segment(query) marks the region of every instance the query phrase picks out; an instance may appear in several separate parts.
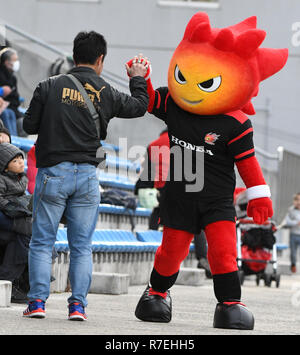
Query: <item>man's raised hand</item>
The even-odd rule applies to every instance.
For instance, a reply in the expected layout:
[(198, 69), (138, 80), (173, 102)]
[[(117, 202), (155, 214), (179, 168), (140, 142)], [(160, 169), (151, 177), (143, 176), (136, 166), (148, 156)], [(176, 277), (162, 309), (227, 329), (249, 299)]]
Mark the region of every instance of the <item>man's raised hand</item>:
[(135, 57), (125, 64), (127, 72), (129, 77), (140, 76), (144, 77), (146, 80), (150, 78), (151, 72), (151, 66), (150, 62), (147, 57), (144, 57), (143, 54), (139, 54), (139, 55)]

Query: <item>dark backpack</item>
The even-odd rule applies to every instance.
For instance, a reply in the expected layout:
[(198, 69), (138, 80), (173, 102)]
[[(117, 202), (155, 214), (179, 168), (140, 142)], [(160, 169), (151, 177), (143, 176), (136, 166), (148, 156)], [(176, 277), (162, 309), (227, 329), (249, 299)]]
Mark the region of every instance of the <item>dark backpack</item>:
[(134, 218), (134, 213), (137, 207), (137, 199), (132, 193), (125, 191), (117, 189), (110, 189), (101, 193), (101, 203), (106, 204), (125, 207), (125, 210), (130, 213), (129, 214), (132, 229), (133, 231), (135, 227)]

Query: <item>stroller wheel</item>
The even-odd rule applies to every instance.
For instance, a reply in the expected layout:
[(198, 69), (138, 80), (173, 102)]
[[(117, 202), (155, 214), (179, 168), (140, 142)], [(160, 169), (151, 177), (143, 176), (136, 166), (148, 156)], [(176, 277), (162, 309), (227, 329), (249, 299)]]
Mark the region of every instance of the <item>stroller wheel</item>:
[(280, 275), (276, 274), (278, 275), (275, 275), (276, 288), (279, 288), (280, 282)]
[(271, 287), (272, 275), (270, 274), (264, 274), (264, 278), (265, 286), (270, 287)]
[(261, 277), (258, 273), (256, 276), (256, 285), (259, 286), (260, 281)]

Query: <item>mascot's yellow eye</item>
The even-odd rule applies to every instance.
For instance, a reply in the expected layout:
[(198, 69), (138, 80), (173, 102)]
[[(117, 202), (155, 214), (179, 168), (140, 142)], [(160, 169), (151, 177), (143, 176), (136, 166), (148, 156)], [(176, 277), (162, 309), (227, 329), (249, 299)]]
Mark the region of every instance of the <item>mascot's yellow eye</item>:
[(187, 82), (185, 78), (181, 72), (177, 64), (175, 68), (175, 74), (174, 72), (175, 79), (178, 83), (183, 85)]
[(217, 90), (220, 86), (222, 81), (221, 76), (219, 76), (214, 78), (213, 78), (198, 84), (198, 86), (202, 91), (209, 92), (213, 92)]

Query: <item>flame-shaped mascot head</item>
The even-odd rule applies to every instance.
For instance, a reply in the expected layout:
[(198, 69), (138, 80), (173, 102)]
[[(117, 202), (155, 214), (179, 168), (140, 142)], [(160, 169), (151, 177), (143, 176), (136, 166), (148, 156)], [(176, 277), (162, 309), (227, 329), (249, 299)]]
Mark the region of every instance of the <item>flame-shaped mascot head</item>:
[(206, 13), (199, 12), (192, 17), (187, 26), (182, 40), (174, 53), (169, 66), (168, 77), (168, 85), (170, 93), (173, 99), (183, 110), (200, 115), (215, 115), (240, 110), (250, 115), (255, 113), (251, 99), (258, 95), (259, 83), (282, 69), (288, 59), (288, 49), (259, 48), (266, 36), (266, 32), (256, 28), (256, 17), (251, 17), (236, 25), (222, 29), (212, 28)]

